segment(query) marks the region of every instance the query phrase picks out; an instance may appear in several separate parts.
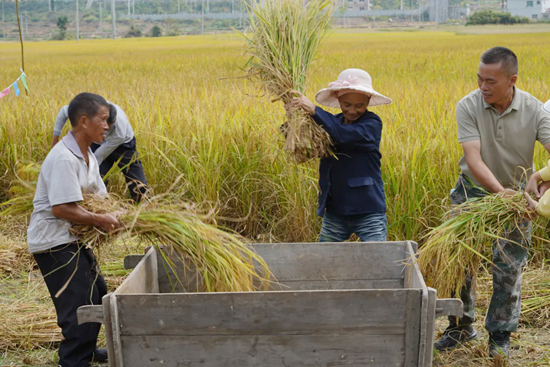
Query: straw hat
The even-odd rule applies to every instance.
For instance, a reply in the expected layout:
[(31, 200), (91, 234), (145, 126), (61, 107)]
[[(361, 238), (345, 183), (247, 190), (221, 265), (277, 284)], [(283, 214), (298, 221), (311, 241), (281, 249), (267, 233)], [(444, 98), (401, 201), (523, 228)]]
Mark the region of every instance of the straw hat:
[(550, 100), (548, 100), (543, 106), (543, 108), (546, 112), (550, 113)]
[(329, 83), (329, 87), (321, 90), (316, 94), (315, 98), (318, 103), (325, 106), (339, 108), (340, 106), (338, 99), (338, 97), (348, 92), (357, 92), (371, 96), (369, 106), (383, 105), (392, 103), (391, 99), (375, 91), (372, 87), (372, 80), (370, 76), (366, 71), (359, 69), (345, 69), (338, 77), (337, 81)]

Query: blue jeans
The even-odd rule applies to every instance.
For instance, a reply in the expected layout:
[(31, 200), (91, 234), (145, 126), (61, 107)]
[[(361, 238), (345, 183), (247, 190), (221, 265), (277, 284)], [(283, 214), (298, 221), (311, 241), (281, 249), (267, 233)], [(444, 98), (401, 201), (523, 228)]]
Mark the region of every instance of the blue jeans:
[(327, 211), (324, 215), (320, 237), (320, 242), (342, 242), (348, 239), (354, 232), (363, 242), (382, 241), (386, 241), (387, 233), (387, 222), (386, 213), (374, 213), (355, 215), (341, 216)]

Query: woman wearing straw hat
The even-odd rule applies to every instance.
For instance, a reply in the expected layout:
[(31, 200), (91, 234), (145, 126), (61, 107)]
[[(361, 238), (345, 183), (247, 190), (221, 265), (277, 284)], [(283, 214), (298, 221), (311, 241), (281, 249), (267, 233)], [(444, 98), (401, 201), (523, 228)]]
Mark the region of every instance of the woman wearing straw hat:
[(320, 188), (318, 214), (324, 218), (320, 238), (320, 242), (341, 242), (346, 240), (354, 233), (363, 241), (385, 241), (387, 233), (386, 206), (381, 169), (381, 155), (379, 150), (382, 128), (382, 122), (379, 116), (366, 109), (371, 106), (390, 104), (392, 100), (373, 90), (371, 77), (366, 71), (358, 69), (347, 69), (339, 75), (337, 81), (330, 83), (328, 87), (319, 91), (314, 99), (321, 105), (342, 109), (342, 113), (334, 115), (315, 105), (299, 92), (295, 92), (298, 96), (285, 106), (287, 110), (295, 108), (302, 108), (310, 114), (313, 120), (327, 131), (333, 143), (333, 155), (321, 159), (319, 184)]

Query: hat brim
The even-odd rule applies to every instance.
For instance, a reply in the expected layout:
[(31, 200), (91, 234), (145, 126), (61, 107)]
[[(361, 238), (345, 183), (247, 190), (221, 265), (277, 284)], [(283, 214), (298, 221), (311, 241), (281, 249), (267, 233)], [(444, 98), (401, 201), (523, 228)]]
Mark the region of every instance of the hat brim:
[(375, 91), (375, 90), (358, 86), (347, 86), (345, 87), (326, 88), (321, 90), (316, 94), (315, 99), (319, 104), (329, 107), (340, 108), (340, 106), (337, 95), (337, 92), (341, 90), (353, 90), (371, 97), (369, 104), (369, 107), (374, 106), (385, 105), (393, 103), (391, 99)]
[(549, 113), (550, 113), (550, 100), (548, 100), (545, 104), (544, 102), (542, 109)]

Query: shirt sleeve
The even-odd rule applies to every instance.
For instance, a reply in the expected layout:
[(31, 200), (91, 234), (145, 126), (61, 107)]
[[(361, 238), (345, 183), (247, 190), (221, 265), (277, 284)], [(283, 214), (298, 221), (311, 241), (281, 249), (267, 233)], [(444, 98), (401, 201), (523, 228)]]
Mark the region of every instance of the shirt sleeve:
[(550, 181), (550, 161), (549, 159), (547, 167), (544, 168), (540, 170), (539, 174), (540, 174), (542, 181)]
[(54, 131), (53, 135), (60, 136), (63, 128), (68, 118), (68, 106), (65, 106), (61, 108), (55, 121), (54, 130)]
[(536, 212), (540, 215), (546, 218), (550, 218), (550, 190), (547, 190), (540, 200), (536, 207)]
[(550, 144), (550, 114), (546, 113), (541, 109), (538, 114), (538, 118), (539, 122), (537, 128), (537, 140), (543, 145)]
[(480, 140), (480, 134), (477, 125), (476, 121), (463, 103), (459, 102), (456, 109), (456, 116), (458, 132), (458, 139), (459, 143), (463, 143), (469, 141)]
[(315, 115), (312, 116), (313, 120), (327, 131), (335, 145), (349, 145), (369, 149), (378, 147), (381, 139), (382, 125), (381, 121), (375, 118), (369, 118), (359, 123), (349, 124), (342, 124), (338, 118), (317, 106)]
[(103, 143), (98, 147), (94, 153), (99, 165), (119, 146), (124, 143), (125, 131), (120, 131), (123, 129), (119, 129), (118, 120), (111, 128), (106, 137)]
[(56, 162), (52, 167), (52, 169), (49, 174), (49, 184), (47, 188), (49, 201), (51, 206), (82, 201), (83, 197), (78, 176), (77, 167), (74, 163), (67, 159), (63, 159)]

